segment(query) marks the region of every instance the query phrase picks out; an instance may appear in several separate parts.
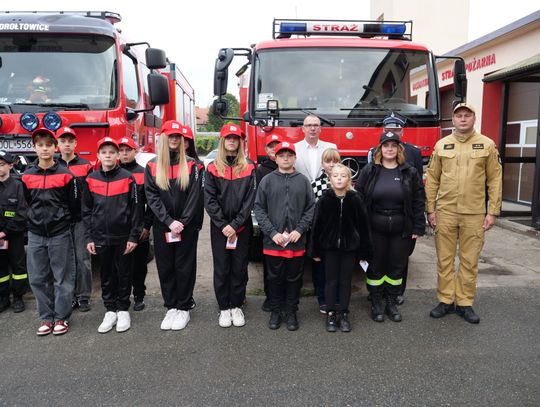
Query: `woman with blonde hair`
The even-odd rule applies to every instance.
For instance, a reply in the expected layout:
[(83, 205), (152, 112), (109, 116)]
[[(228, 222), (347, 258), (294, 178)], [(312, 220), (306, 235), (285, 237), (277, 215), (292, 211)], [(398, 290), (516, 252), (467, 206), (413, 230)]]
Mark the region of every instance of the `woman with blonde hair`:
[(183, 127), (180, 122), (172, 120), (164, 123), (159, 137), (157, 157), (148, 162), (145, 171), (145, 190), (147, 201), (155, 216), (153, 226), (156, 264), (159, 276), (164, 305), (168, 310), (161, 324), (161, 330), (179, 330), (185, 328), (190, 319), (189, 311), (192, 307), (193, 283), (195, 278), (196, 262), (196, 246), (198, 230), (197, 215), (200, 211), (200, 195), (202, 191), (202, 178), (196, 161), (185, 154), (185, 136), (182, 131)]
[(425, 225), (424, 208), (424, 190), (420, 175), (415, 168), (405, 162), (404, 151), (399, 136), (391, 132), (380, 135), (380, 142), (375, 151), (373, 161), (363, 168), (357, 181), (356, 188), (364, 197), (371, 222), (371, 229), (374, 248), (374, 256), (368, 268), (366, 283), (371, 296), (371, 318), (377, 322), (383, 322), (385, 312), (392, 321), (397, 322), (401, 321), (402, 317), (397, 307), (397, 297), (401, 292), (403, 273), (408, 261), (412, 240), (424, 234)]
[(211, 240), (214, 270), (214, 288), (220, 311), (218, 324), (222, 327), (241, 326), (245, 325), (245, 318), (241, 307), (244, 303), (248, 278), (247, 272), (249, 244), (252, 229), (251, 216), (251, 211), (254, 204), (256, 188), (255, 166), (253, 162), (246, 159), (243, 146), (245, 136), (238, 125), (232, 124), (225, 124), (221, 130), (216, 160), (208, 165), (205, 182), (205, 207), (211, 219)]

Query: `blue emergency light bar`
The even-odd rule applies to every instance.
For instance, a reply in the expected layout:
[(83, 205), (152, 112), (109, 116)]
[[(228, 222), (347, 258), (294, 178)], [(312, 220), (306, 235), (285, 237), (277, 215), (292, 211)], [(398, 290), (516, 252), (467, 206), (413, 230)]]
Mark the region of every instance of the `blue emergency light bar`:
[(355, 36), (364, 38), (379, 37), (386, 37), (390, 39), (399, 39), (412, 40), (412, 21), (379, 21), (357, 20), (334, 20), (330, 21), (324, 20), (290, 20), (274, 19), (273, 34), (273, 38), (288, 38), (292, 35), (297, 35), (310, 36), (314, 35), (335, 36)]

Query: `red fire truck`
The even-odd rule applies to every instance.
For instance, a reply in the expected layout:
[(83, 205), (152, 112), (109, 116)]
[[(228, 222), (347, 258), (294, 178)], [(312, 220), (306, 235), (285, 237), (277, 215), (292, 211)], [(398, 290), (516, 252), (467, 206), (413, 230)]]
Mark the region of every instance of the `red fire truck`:
[[(214, 84), (214, 112), (225, 117), (228, 103), (222, 97), (227, 91), (228, 68), (235, 56), (247, 56), (247, 62), (237, 73), (240, 79), (240, 116), (245, 123), (249, 157), (258, 162), (264, 155), (264, 136), (272, 132), (280, 135), (292, 142), (303, 140), (302, 123), (307, 114), (316, 114), (322, 121), (321, 139), (335, 143), (355, 176), (365, 162), (369, 149), (378, 143), (383, 118), (393, 112), (408, 119), (403, 139), (420, 147), (426, 162), (440, 136), (440, 107), (435, 57), (425, 46), (412, 42), (412, 21), (368, 21), (276, 20), (273, 24), (273, 40), (262, 42), (250, 48), (223, 48), (219, 52), (215, 67)], [(466, 92), (466, 79), (463, 59), (456, 58), (455, 95), (462, 101)], [(420, 94), (415, 82), (420, 73), (427, 74), (427, 92)]]
[[(177, 98), (179, 83), (179, 72), (174, 65), (168, 62), (162, 50), (151, 48), (147, 42), (128, 43), (115, 24), (121, 21), (120, 15), (112, 12), (5, 12), (0, 14), (0, 147), (19, 156), (23, 167), (33, 156), (30, 134), (34, 129), (42, 126), (54, 131), (62, 126), (71, 126), (78, 134), (78, 154), (93, 161), (95, 157), (97, 140), (105, 136), (116, 138), (131, 136), (144, 152), (154, 152), (155, 135), (159, 130), (162, 120), (172, 118), (184, 121), (193, 115), (169, 102), (170, 90)], [(193, 88), (185, 81), (181, 102), (193, 105)]]

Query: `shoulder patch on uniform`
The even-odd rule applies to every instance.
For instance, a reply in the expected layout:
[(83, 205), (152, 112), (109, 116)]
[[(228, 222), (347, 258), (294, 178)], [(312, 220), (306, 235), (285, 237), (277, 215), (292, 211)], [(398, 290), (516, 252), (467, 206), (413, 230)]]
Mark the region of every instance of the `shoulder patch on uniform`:
[(443, 147), (444, 150), (453, 150), (455, 148), (455, 144), (444, 144)]
[(480, 143), (478, 144), (472, 144), (472, 148), (473, 150), (480, 149), (484, 149), (484, 144)]

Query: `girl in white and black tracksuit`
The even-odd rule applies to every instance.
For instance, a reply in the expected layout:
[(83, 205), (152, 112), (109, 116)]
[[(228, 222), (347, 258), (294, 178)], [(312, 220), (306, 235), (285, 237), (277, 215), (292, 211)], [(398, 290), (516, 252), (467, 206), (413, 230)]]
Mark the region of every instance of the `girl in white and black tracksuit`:
[(186, 156), (181, 122), (168, 121), (163, 124), (158, 144), (158, 156), (148, 163), (145, 170), (145, 190), (147, 203), (155, 214), (153, 227), (156, 262), (164, 304), (168, 311), (161, 325), (162, 330), (181, 330), (189, 323), (196, 263), (196, 239), (198, 232), (197, 214), (199, 213), (200, 197), (202, 190), (202, 181), (197, 164), (194, 160)]
[[(350, 323), (348, 319), (352, 280), (353, 273), (359, 260), (371, 261), (372, 251), (369, 222), (363, 199), (351, 186), (351, 170), (341, 164), (335, 164), (329, 177), (333, 188), (324, 192), (316, 205), (314, 222), (312, 229), (313, 255), (314, 259), (320, 261), (324, 256), (325, 262), (325, 294), (327, 301), (327, 331), (335, 332), (338, 324), (342, 332), (350, 332)], [(339, 303), (336, 295), (339, 289)]]
[(219, 325), (223, 327), (245, 325), (245, 320), (241, 308), (244, 302), (248, 277), (247, 271), (249, 244), (252, 231), (251, 212), (254, 203), (256, 187), (255, 182), (255, 165), (244, 157), (243, 138), (239, 127), (235, 125), (225, 125), (221, 132), (216, 160), (208, 165), (204, 186), (205, 194), (205, 208), (211, 219), (211, 237), (214, 271), (214, 288), (220, 311)]

